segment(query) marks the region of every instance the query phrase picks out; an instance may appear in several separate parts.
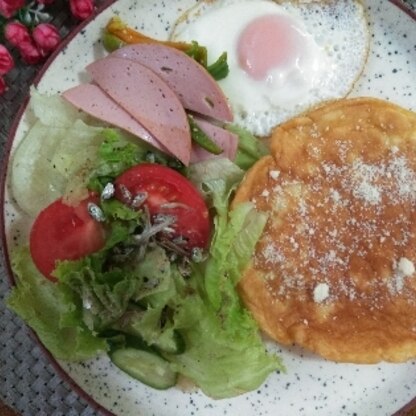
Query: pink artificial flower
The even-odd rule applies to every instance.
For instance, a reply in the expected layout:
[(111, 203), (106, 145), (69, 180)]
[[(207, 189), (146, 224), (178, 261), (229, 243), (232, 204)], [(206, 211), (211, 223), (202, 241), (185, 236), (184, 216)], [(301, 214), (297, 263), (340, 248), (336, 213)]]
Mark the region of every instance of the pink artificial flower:
[(79, 19), (83, 20), (90, 16), (92, 13), (94, 9), (94, 1), (92, 0), (69, 0), (70, 5), (70, 9), (73, 16)]
[(32, 65), (39, 63), (43, 58), (44, 57), (41, 50), (38, 47), (33, 40), (33, 39), (28, 40), (30, 41), (23, 42), (18, 45), (19, 50), (22, 58), (25, 63)]
[(1, 75), (0, 78), (0, 95), (4, 94), (5, 90), (6, 92), (7, 87), (6, 83), (3, 77)]
[(53, 51), (58, 45), (60, 43), (61, 39), (60, 35), (57, 28), (54, 25), (46, 23), (42, 23), (35, 27), (32, 33), (33, 39), (36, 44), (41, 50), (44, 55), (46, 55)]
[(14, 66), (14, 62), (13, 58), (6, 47), (4, 45), (0, 44), (0, 76), (4, 75), (11, 70)]
[(4, 35), (6, 40), (13, 46), (18, 47), (22, 43), (26, 42), (30, 42), (31, 38), (27, 27), (20, 22), (14, 21), (16, 22), (11, 22), (6, 25), (4, 31)]
[(9, 18), (13, 16), (17, 11), (25, 5), (25, 0), (0, 0), (0, 15), (4, 16), (5, 18)]

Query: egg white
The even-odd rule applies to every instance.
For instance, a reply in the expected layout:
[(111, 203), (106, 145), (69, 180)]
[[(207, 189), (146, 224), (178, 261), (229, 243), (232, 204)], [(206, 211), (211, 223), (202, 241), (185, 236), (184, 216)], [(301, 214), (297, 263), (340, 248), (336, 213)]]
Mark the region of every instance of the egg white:
[[(176, 24), (171, 37), (175, 40), (191, 41), (195, 40), (207, 47), (209, 63), (216, 59), (223, 51), (227, 51), (230, 70), (228, 77), (219, 82), (232, 107), (236, 123), (259, 136), (268, 136), (275, 126), (291, 118), (324, 101), (344, 97), (349, 93), (364, 67), (368, 53), (369, 35), (363, 6), (359, 1), (349, 0), (338, 0), (302, 3), (290, 1), (276, 2), (269, 0), (206, 0), (198, 4), (184, 15)], [(290, 68), (277, 68), (264, 79), (253, 79), (239, 65), (237, 53), (238, 38), (247, 25), (258, 17), (275, 14), (287, 16), (303, 37), (305, 54)]]

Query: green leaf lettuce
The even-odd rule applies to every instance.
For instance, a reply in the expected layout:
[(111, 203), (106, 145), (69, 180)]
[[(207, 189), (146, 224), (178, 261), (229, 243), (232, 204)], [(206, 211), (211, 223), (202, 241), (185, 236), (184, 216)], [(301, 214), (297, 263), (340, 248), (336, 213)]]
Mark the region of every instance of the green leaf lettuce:
[(90, 331), (80, 318), (78, 302), (71, 291), (46, 279), (36, 269), (31, 259), (28, 249), (24, 248), (15, 252), (12, 259), (12, 264), (17, 276), (24, 276), (24, 279), (19, 279), (7, 300), (7, 305), (19, 315), (36, 333), (44, 345), (56, 358), (70, 361), (83, 360), (93, 357), (99, 353), (107, 350), (107, 344), (105, 340), (99, 338)]

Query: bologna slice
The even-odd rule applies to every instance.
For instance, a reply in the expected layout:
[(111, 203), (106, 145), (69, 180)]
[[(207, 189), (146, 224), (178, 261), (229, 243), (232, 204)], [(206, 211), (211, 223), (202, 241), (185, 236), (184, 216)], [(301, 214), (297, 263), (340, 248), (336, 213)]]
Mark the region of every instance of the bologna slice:
[(143, 126), (171, 153), (186, 165), (190, 164), (191, 138), (189, 126), (185, 111), (177, 96), (163, 80), (150, 69), (138, 63), (125, 59), (113, 57), (108, 57), (91, 63), (87, 68), (95, 83), (103, 89), (106, 93)]
[(125, 130), (134, 135), (158, 149), (167, 152), (166, 148), (157, 140), (136, 120), (99, 87), (92, 84), (82, 84), (65, 91), (62, 95), (66, 100), (79, 109), (87, 113), (96, 118)]
[(183, 105), (187, 109), (217, 120), (228, 121), (232, 121), (233, 116), (226, 97), (216, 82), (206, 70), (198, 63), (183, 52), (163, 45), (155, 44), (144, 44), (138, 44), (128, 45), (113, 52), (110, 57), (115, 56), (131, 60), (139, 63), (149, 68), (159, 75), (172, 89), (177, 94)]

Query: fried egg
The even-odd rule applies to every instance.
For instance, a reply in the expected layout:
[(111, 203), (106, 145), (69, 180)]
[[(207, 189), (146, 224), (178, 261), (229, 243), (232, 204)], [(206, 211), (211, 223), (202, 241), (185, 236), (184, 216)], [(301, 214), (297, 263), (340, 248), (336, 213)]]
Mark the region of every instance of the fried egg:
[(194, 41), (207, 47), (209, 64), (213, 62), (222, 52), (227, 51), (230, 74), (219, 84), (229, 100), (234, 113), (236, 123), (259, 136), (267, 136), (275, 126), (324, 101), (344, 97), (349, 93), (365, 64), (368, 51), (369, 36), (363, 5), (357, 0), (335, 0), (323, 2), (297, 2), (283, 1), (278, 4), (271, 0), (208, 0), (198, 4), (178, 20), (171, 36), (173, 40)]

